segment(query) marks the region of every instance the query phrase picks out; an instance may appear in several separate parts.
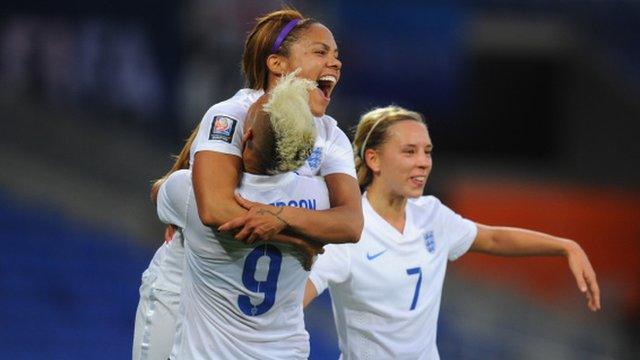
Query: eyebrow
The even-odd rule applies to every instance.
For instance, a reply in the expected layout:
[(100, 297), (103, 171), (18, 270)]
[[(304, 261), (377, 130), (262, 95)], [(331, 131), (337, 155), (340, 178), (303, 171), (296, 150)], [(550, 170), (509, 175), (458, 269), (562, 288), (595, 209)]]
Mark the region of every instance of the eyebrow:
[[(418, 147), (418, 145), (414, 143), (409, 143), (411, 144), (404, 144), (403, 147)], [(433, 144), (428, 144), (427, 143), (426, 148), (431, 149), (433, 148)]]
[[(329, 51), (331, 50), (330, 46), (322, 42), (314, 42), (309, 45), (311, 46), (318, 45), (322, 46), (325, 50)], [(338, 53), (339, 51), (339, 50), (336, 46), (335, 52)]]

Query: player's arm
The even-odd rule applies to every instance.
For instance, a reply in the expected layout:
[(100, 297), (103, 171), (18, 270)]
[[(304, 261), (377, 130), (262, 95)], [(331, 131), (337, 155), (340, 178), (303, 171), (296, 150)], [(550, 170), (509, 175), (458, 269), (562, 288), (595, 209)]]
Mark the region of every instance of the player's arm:
[(248, 212), (235, 201), (234, 193), (239, 181), (239, 175), (241, 171), (242, 161), (238, 156), (211, 151), (200, 151), (195, 154), (192, 175), (192, 181), (200, 219), (203, 224), (215, 228), (226, 222)]
[(305, 286), (305, 290), (303, 298), (303, 307), (305, 307), (319, 295), (323, 293), (329, 286), (334, 285), (343, 284), (348, 281), (351, 275), (351, 258), (350, 251), (351, 245), (347, 244), (339, 245), (326, 245), (324, 254), (318, 257), (310, 273)]
[[(241, 159), (236, 156), (209, 151), (196, 152), (192, 174), (192, 181), (200, 219), (203, 224), (214, 228), (225, 221), (245, 214), (248, 211), (239, 205), (234, 196), (235, 190), (238, 183), (241, 166)], [(290, 244), (296, 247), (303, 257), (302, 264), (305, 269), (310, 269), (313, 257), (323, 252), (322, 245), (299, 237), (282, 234), (273, 234), (273, 240), (282, 243)], [(272, 224), (280, 225), (280, 221), (269, 215)]]
[(582, 248), (574, 241), (557, 237), (544, 233), (518, 228), (489, 226), (477, 224), (478, 230), (477, 235), (469, 251), (501, 256), (565, 256), (579, 288), (586, 296), (588, 300), (588, 307), (593, 311), (600, 309), (600, 291), (593, 268)]
[(237, 199), (238, 203), (250, 211), (246, 214), (222, 225), (218, 230), (225, 231), (236, 229), (241, 229), (236, 235), (236, 239), (250, 243), (260, 240), (272, 240), (273, 235), (286, 230), (288, 234), (305, 238), (322, 244), (333, 243), (353, 243), (358, 241), (363, 227), (363, 219), (360, 194), (357, 182), (353, 177), (346, 174), (336, 173), (325, 176), (325, 181), (329, 193), (330, 209), (318, 211), (292, 207), (278, 207), (256, 203), (241, 198)]
[(328, 189), (331, 208), (326, 210), (319, 211), (290, 207), (286, 207), (281, 215), (288, 225), (288, 229), (294, 233), (303, 235), (317, 241), (324, 243), (354, 243), (359, 240), (364, 222), (363, 218), (360, 192), (356, 179), (346, 174), (337, 173), (325, 176), (325, 181)]
[[(325, 157), (321, 164), (320, 173), (324, 179), (329, 193), (330, 209), (317, 211), (290, 207), (280, 208), (259, 206), (253, 209), (256, 204), (246, 202), (242, 205), (251, 211), (247, 217), (237, 219), (224, 225), (224, 229), (239, 229), (238, 237), (250, 241), (257, 239), (264, 240), (269, 240), (271, 235), (287, 229), (288, 233), (295, 234), (323, 243), (352, 243), (358, 241), (364, 224), (361, 205), (361, 196), (356, 177), (352, 146), (345, 134), (336, 126), (329, 126), (329, 134), (324, 153)], [(277, 214), (281, 220), (279, 224), (272, 223), (268, 226), (278, 226), (274, 229), (263, 226), (258, 216), (257, 212), (268, 213)]]

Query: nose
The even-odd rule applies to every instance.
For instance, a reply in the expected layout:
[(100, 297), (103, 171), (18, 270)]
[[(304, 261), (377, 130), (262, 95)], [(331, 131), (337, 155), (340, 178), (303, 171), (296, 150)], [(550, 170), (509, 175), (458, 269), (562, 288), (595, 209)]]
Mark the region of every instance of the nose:
[(422, 168), (428, 169), (431, 168), (432, 164), (432, 159), (430, 154), (421, 153), (418, 157), (418, 166)]
[(340, 71), (342, 67), (342, 63), (338, 58), (331, 56), (329, 61), (327, 65), (331, 68), (336, 70)]

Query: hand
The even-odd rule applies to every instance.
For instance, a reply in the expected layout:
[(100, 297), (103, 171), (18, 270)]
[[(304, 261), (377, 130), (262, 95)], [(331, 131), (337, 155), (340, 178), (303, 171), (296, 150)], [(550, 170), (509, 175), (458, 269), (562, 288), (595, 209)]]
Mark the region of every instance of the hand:
[(298, 259), (305, 270), (310, 272), (315, 256), (324, 253), (324, 244), (317, 242), (309, 240), (308, 242), (302, 242), (297, 248), (298, 253), (301, 255), (302, 259)]
[(253, 207), (260, 206), (268, 206), (266, 205), (261, 203), (255, 202), (245, 199), (237, 193), (233, 193), (236, 201), (239, 205), (245, 209), (249, 210)]
[(596, 278), (596, 274), (585, 253), (577, 243), (572, 243), (576, 245), (571, 247), (567, 254), (567, 258), (571, 272), (572, 272), (576, 280), (578, 287), (582, 293), (584, 293), (587, 299), (587, 306), (592, 311), (596, 311), (601, 309), (600, 292)]
[(165, 227), (164, 236), (164, 241), (165, 243), (169, 243), (172, 239), (174, 234), (175, 234), (175, 229), (173, 225), (168, 225)]
[(299, 256), (296, 257), (306, 271), (310, 271), (313, 263), (313, 260), (316, 255), (324, 253), (324, 244), (310, 240), (301, 239), (281, 234), (273, 238), (271, 241), (274, 242), (291, 245), (295, 247)]
[(218, 231), (230, 231), (240, 229), (234, 238), (248, 244), (252, 244), (257, 241), (270, 241), (274, 235), (278, 234), (287, 227), (287, 223), (278, 215), (283, 211), (283, 208), (258, 203), (246, 200), (236, 194), (235, 197), (239, 205), (248, 210), (246, 214), (235, 218), (225, 223), (218, 227)]

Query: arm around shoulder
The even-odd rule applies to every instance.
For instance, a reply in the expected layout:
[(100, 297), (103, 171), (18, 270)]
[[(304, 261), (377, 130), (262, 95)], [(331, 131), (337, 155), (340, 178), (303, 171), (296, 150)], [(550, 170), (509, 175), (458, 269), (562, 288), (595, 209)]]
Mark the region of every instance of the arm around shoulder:
[(239, 181), (241, 166), (241, 159), (234, 155), (225, 154), (212, 151), (200, 151), (195, 154), (193, 168), (192, 181), (200, 219), (204, 225), (216, 227), (246, 212), (235, 200), (234, 193)]
[(331, 207), (335, 213), (333, 216), (344, 225), (345, 237), (350, 241), (344, 241), (354, 243), (359, 241), (363, 229), (364, 223), (361, 194), (359, 188), (357, 180), (351, 176), (341, 173), (327, 175), (325, 179), (329, 192)]
[(325, 180), (329, 193), (331, 208), (327, 210), (315, 211), (306, 215), (309, 210), (286, 207), (282, 215), (289, 226), (289, 230), (323, 243), (355, 243), (359, 240), (364, 224), (362, 209), (361, 197), (356, 179), (346, 174), (338, 173), (325, 176)]

